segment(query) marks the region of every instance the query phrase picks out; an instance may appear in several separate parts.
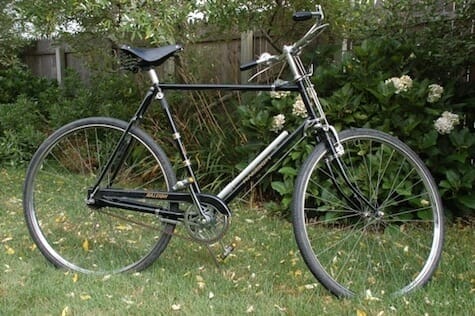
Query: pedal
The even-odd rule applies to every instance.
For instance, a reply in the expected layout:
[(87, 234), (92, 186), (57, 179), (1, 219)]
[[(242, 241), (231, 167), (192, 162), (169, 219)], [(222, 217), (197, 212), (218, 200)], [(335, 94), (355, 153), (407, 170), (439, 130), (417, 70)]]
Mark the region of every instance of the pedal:
[(219, 257), (220, 260), (223, 261), (233, 252), (236, 247), (236, 242), (235, 244), (234, 242), (229, 245), (224, 247), (224, 251), (223, 252)]

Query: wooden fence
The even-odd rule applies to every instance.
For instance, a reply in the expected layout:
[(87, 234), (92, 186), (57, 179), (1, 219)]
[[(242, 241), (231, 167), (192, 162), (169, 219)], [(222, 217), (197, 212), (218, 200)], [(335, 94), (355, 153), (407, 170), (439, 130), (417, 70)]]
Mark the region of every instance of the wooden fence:
[[(195, 79), (201, 82), (237, 83), (247, 81), (250, 72), (240, 72), (239, 67), (240, 63), (247, 62), (256, 58), (260, 53), (268, 50), (272, 50), (265, 39), (259, 36), (254, 36), (254, 32), (246, 32), (233, 38), (226, 40), (207, 40), (185, 46), (185, 50), (182, 56), (186, 59), (194, 59), (189, 64), (192, 69), (189, 69), (191, 74), (194, 74)], [(38, 40), (24, 52), (23, 57), (25, 63), (32, 70), (34, 74), (43, 77), (56, 80), (60, 83), (64, 80), (65, 69), (69, 68), (77, 71), (83, 80), (87, 80), (90, 75), (90, 71), (78, 55), (69, 46), (58, 46), (49, 40)], [(174, 69), (172, 62), (168, 62), (159, 70), (168, 74), (173, 73)], [(193, 68), (195, 64), (196, 69)]]
[(89, 71), (80, 58), (76, 57), (73, 51), (69, 47), (53, 45), (52, 41), (48, 40), (38, 40), (25, 51), (23, 55), (24, 61), (28, 67), (32, 70), (33, 73), (39, 76), (51, 79), (56, 79), (60, 84), (64, 78), (65, 69), (70, 68), (76, 70), (84, 81), (89, 77)]

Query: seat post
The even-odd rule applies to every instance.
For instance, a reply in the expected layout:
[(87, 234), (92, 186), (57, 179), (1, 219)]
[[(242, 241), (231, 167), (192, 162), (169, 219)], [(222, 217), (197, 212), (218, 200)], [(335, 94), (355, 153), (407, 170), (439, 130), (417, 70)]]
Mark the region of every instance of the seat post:
[(158, 85), (159, 83), (158, 75), (157, 74), (154, 68), (150, 68), (148, 71), (149, 75), (151, 80), (154, 85)]

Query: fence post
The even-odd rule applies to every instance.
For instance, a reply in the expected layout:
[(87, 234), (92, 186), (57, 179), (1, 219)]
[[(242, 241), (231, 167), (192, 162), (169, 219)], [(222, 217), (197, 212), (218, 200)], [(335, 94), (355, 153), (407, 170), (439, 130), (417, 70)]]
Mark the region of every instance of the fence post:
[[(243, 64), (250, 61), (254, 59), (254, 55), (253, 40), (254, 36), (253, 35), (253, 31), (247, 31), (241, 33), (241, 44), (240, 59), (240, 63)], [(250, 77), (251, 70), (247, 70), (241, 72), (241, 83), (243, 84), (247, 82)]]
[(60, 46), (55, 48), (55, 52), (56, 70), (56, 78), (59, 85), (62, 85), (64, 77), (66, 64), (65, 51), (63, 47)]

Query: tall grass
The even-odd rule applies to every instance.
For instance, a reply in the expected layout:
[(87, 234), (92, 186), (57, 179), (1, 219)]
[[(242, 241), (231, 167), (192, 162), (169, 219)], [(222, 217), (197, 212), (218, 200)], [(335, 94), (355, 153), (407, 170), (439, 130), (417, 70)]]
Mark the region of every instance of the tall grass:
[[(235, 205), (231, 229), (225, 237), (225, 242), (238, 241), (238, 245), (230, 257), (223, 263), (217, 265), (212, 257), (221, 251), (216, 247), (208, 248), (175, 236), (165, 252), (152, 267), (140, 273), (95, 277), (59, 270), (52, 267), (38, 251), (29, 237), (22, 215), (21, 192), (24, 170), (18, 169), (1, 169), (0, 174), (1, 199), (0, 204), (0, 315), (246, 315), (424, 315), (473, 315), (475, 311), (475, 248), (475, 231), (469, 223), (451, 223), (447, 230), (446, 243), (441, 265), (433, 279), (426, 287), (408, 296), (381, 300), (339, 300), (329, 294), (308, 272), (299, 254), (293, 238), (291, 223), (271, 216), (264, 209), (251, 209), (247, 204)], [(179, 229), (177, 233), (185, 237), (185, 230)]]

